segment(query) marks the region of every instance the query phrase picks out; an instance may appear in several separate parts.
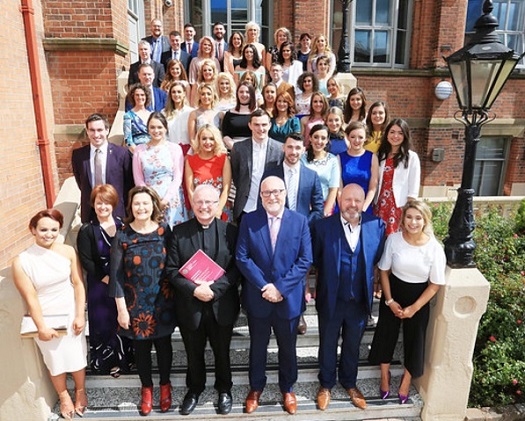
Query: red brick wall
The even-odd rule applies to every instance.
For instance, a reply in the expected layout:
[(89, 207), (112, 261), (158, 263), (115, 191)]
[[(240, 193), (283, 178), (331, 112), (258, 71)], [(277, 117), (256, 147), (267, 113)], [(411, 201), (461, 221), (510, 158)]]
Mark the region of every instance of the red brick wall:
[[(12, 259), (32, 243), (32, 236), (27, 228), (28, 221), (37, 211), (46, 207), (41, 167), (37, 141), (36, 125), (32, 101), (32, 93), (22, 14), (20, 10), (20, 1), (14, 0), (2, 1), (2, 29), (5, 34), (9, 34), (9, 42), (0, 42), (0, 54), (5, 69), (10, 68), (0, 80), (0, 91), (4, 106), (1, 113), (0, 136), (0, 154), (2, 158), (0, 169), (0, 268), (2, 269), (11, 264)], [(37, 33), (39, 58), (41, 66), (44, 100), (44, 105), (47, 110), (52, 110), (49, 80), (46, 72), (44, 51), (41, 46), (41, 39), (43, 35), (42, 14), (39, 2), (35, 2), (35, 20)], [(53, 127), (53, 112), (48, 112), (46, 120), (48, 127)], [(54, 155), (53, 138), (49, 137), (52, 158)], [(16, 57), (16, 60), (7, 61), (7, 57)], [(59, 187), (55, 180), (55, 188)], [(56, 168), (53, 160), (52, 167)]]

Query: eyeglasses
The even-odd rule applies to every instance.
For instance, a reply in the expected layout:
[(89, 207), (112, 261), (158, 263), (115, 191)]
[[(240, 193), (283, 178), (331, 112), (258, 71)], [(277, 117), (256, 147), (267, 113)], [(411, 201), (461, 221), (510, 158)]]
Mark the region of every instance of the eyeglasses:
[(284, 192), (286, 190), (284, 189), (275, 189), (273, 190), (269, 190), (261, 191), (261, 195), (266, 198), (269, 198), (271, 195), (278, 196)]
[(218, 200), (214, 201), (208, 200), (204, 200), (202, 201), (195, 201), (194, 204), (195, 205), (198, 207), (206, 206), (207, 207), (211, 206), (218, 203), (219, 202)]

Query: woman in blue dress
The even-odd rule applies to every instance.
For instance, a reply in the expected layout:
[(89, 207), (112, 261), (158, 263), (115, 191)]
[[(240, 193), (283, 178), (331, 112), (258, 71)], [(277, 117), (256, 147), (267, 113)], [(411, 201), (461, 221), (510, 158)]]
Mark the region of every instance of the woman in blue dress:
[(151, 103), (150, 90), (140, 84), (134, 84), (130, 89), (128, 96), (128, 101), (134, 107), (124, 114), (124, 123), (123, 127), (124, 133), (124, 138), (126, 145), (132, 153), (133, 153), (137, 145), (149, 142), (150, 138), (146, 123), (151, 113), (147, 108)]
[(132, 343), (128, 338), (118, 335), (117, 311), (114, 299), (110, 298), (108, 294), (111, 243), (116, 233), (123, 225), (120, 219), (113, 217), (112, 213), (118, 203), (118, 193), (112, 185), (106, 184), (96, 186), (91, 193), (91, 204), (95, 211), (96, 218), (90, 222), (82, 225), (77, 237), (77, 248), (81, 264), (86, 273), (88, 314), (89, 326), (89, 361), (92, 372), (99, 374), (110, 374), (114, 377), (118, 377), (122, 373), (127, 373), (134, 360)]
[(168, 225), (162, 222), (161, 200), (155, 190), (146, 186), (135, 186), (129, 193), (126, 224), (116, 235), (112, 244), (111, 253), (109, 295), (115, 299), (118, 314), (117, 318), (121, 335), (131, 338), (134, 344), (136, 365), (142, 387), (140, 409), (141, 415), (148, 415), (152, 409), (153, 388), (151, 350), (155, 345), (160, 384), (160, 408), (162, 413), (168, 411), (172, 403), (170, 378), (172, 359), (171, 336), (176, 325), (173, 303), (173, 292), (165, 274), (165, 267), (167, 243), (171, 231)]
[(379, 174), (379, 166), (377, 156), (369, 151), (365, 150), (363, 146), (367, 136), (367, 132), (366, 125), (362, 122), (356, 121), (351, 123), (346, 127), (345, 132), (349, 146), (347, 151), (338, 155), (340, 160), (343, 187), (349, 184), (354, 183), (360, 185), (365, 192), (366, 197), (362, 210), (372, 215), (372, 203), (377, 189)]

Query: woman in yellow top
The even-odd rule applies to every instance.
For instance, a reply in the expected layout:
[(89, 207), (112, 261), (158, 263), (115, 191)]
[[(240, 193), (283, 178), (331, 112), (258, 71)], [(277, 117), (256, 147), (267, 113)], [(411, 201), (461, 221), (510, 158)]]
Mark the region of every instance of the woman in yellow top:
[(388, 108), (386, 103), (382, 101), (376, 101), (370, 107), (366, 119), (367, 130), (369, 135), (364, 145), (365, 149), (373, 153), (377, 153), (381, 143), (381, 139), (385, 128), (388, 124), (390, 120)]

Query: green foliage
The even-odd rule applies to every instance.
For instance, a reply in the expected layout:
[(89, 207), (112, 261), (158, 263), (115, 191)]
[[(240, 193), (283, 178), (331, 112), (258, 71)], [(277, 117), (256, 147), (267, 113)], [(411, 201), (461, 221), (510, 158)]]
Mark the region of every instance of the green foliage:
[[(498, 209), (493, 208), (476, 216), (476, 227), (474, 238), (477, 245), (474, 258), (478, 268), (490, 283), (491, 289), (487, 310), (480, 322), (473, 358), (474, 370), (469, 402), (470, 406), (495, 406), (519, 403), (525, 403), (525, 200), (510, 218), (502, 217)], [(434, 215), (433, 220), (436, 237), (443, 240), (446, 235), (452, 205), (442, 204), (433, 208)]]

